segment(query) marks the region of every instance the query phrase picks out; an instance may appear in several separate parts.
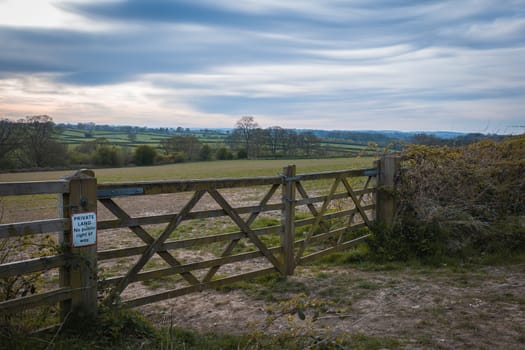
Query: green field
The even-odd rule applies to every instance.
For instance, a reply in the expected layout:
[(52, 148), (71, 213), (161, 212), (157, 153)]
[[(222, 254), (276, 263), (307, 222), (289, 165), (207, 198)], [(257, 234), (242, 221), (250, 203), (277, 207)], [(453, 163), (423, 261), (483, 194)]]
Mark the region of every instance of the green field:
[(115, 131), (95, 130), (91, 132), (89, 137), (86, 136), (86, 131), (75, 129), (64, 129), (60, 134), (58, 138), (60, 142), (75, 146), (87, 142), (94, 141), (99, 138), (104, 138), (108, 140), (108, 142), (114, 145), (127, 146), (133, 147), (142, 144), (150, 144), (154, 146), (158, 146), (161, 140), (169, 137), (171, 135), (160, 133), (140, 132), (136, 133), (136, 137), (135, 140), (131, 140), (128, 132), (120, 131)]
[[(130, 132), (113, 130), (97, 130), (89, 131), (78, 129), (65, 128), (60, 131), (58, 138), (61, 141), (65, 143), (78, 145), (82, 143), (95, 140), (98, 138), (105, 138), (112, 144), (157, 144), (162, 140), (173, 136), (174, 134), (150, 131), (144, 131), (132, 132), (135, 136), (135, 140), (130, 140)], [(205, 132), (192, 131), (182, 133), (182, 135), (191, 135), (196, 137), (204, 143), (214, 143), (223, 142), (226, 135), (225, 133), (217, 132)], [(181, 135), (181, 133), (177, 133), (177, 135)]]
[[(316, 172), (371, 167), (374, 159), (370, 157), (360, 157), (358, 158), (299, 159), (289, 160), (241, 160), (182, 163), (144, 167), (111, 168), (95, 169), (95, 173), (99, 182), (148, 181), (178, 179), (196, 179), (211, 178), (242, 177), (269, 176), (278, 175), (285, 165), (296, 164), (298, 174)], [(0, 173), (0, 182), (55, 180), (73, 173), (73, 170), (64, 170), (62, 171), (30, 172), (22, 173)]]
[[(110, 144), (125, 147), (135, 147), (145, 144), (159, 148), (161, 141), (175, 135), (163, 132), (147, 131), (140, 130), (132, 132), (134, 139), (130, 139), (130, 132), (126, 131), (112, 130), (94, 130), (90, 131), (79, 129), (63, 128), (58, 136), (58, 141), (74, 147), (86, 142), (94, 141), (99, 138), (105, 138)], [(342, 141), (321, 139), (320, 146), (322, 150), (331, 154), (341, 156), (352, 154), (359, 154), (366, 151), (371, 155), (372, 150), (365, 145)], [(220, 131), (210, 130), (205, 132), (201, 131), (194, 130), (176, 134), (178, 135), (189, 136), (189, 135), (197, 137), (203, 144), (207, 144), (211, 146), (218, 146), (223, 145), (228, 134)]]

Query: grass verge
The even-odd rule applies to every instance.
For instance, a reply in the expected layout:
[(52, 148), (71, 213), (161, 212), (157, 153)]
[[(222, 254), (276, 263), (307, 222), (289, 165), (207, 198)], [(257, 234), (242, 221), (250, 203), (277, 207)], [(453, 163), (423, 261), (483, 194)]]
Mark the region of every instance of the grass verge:
[(298, 336), (291, 336), (289, 332), (281, 335), (268, 335), (255, 331), (245, 335), (232, 335), (216, 333), (199, 333), (194, 331), (173, 326), (161, 329), (156, 329), (136, 311), (126, 309), (102, 307), (97, 317), (92, 317), (80, 314), (69, 317), (59, 328), (30, 334), (6, 325), (0, 325), (0, 349), (34, 350), (39, 349), (75, 350), (79, 349), (154, 349), (187, 350), (254, 349), (265, 349), (269, 350), (286, 349), (396, 349), (401, 348), (401, 343), (396, 339), (389, 337), (378, 337), (361, 334), (345, 335), (334, 337), (325, 337), (311, 333)]

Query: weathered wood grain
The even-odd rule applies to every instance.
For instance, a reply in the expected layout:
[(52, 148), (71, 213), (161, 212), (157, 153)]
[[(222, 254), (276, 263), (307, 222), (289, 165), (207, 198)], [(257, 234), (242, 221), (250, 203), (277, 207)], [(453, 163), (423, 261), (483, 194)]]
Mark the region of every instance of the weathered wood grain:
[(2, 302), (0, 302), (0, 314), (7, 314), (11, 313), (18, 312), (25, 309), (32, 308), (45, 305), (52, 305), (65, 300), (71, 299), (72, 295), (72, 290), (69, 288), (61, 288), (49, 292), (41, 293)]
[(45, 271), (50, 269), (64, 266), (68, 261), (68, 257), (62, 254), (62, 255), (51, 256), (32, 259), (7, 263), (0, 265), (0, 278), (7, 278), (13, 276), (22, 275), (37, 272)]
[[(252, 252), (242, 253), (209, 260), (198, 262), (190, 263), (172, 267), (139, 273), (130, 280), (130, 282), (134, 282), (154, 279), (182, 273), (189, 272), (211, 267), (219, 266), (223, 266), (227, 264), (238, 262), (251, 260), (265, 256), (259, 251), (254, 251)], [(121, 281), (123, 277), (112, 277), (105, 280), (106, 283), (111, 284), (117, 284)], [(279, 247), (268, 248), (270, 252), (277, 253), (282, 249)], [(209, 281), (202, 281), (205, 283)]]
[(0, 183), (0, 196), (10, 196), (44, 194), (48, 194), (65, 193), (69, 192), (68, 181), (64, 180), (59, 180), (57, 181), (39, 181), (17, 182), (4, 182)]
[(26, 222), (21, 222), (10, 224), (0, 224), (0, 239), (12, 237), (18, 237), (35, 234), (41, 234), (62, 232), (64, 229), (70, 225), (70, 220), (65, 218), (60, 218), (58, 219), (54, 219), (42, 220)]

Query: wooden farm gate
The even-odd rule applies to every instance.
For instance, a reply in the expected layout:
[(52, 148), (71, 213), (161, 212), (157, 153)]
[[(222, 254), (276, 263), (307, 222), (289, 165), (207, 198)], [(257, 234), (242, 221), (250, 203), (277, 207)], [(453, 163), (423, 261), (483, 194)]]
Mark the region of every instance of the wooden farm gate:
[[(79, 305), (94, 311), (102, 295), (106, 303), (120, 302), (134, 307), (271, 273), (278, 273), (283, 276), (292, 275), (296, 266), (333, 252), (349, 248), (368, 237), (368, 233), (360, 234), (358, 228), (369, 227), (375, 221), (389, 221), (393, 212), (390, 191), (376, 190), (393, 184), (393, 174), (397, 160), (392, 157), (384, 157), (371, 168), (296, 175), (295, 166), (284, 167), (281, 175), (268, 177), (97, 184), (93, 171), (83, 171), (66, 180), (54, 182), (0, 184), (0, 196), (36, 193), (59, 193), (61, 218), (51, 220), (0, 225), (0, 239), (29, 234), (59, 232), (62, 253), (50, 257), (0, 264), (0, 278), (54, 268), (60, 269), (59, 287), (45, 292), (1, 302), (0, 312), (10, 312), (47, 303), (61, 303), (62, 316)], [(98, 245), (74, 248), (71, 243), (71, 215), (84, 212), (98, 214)], [(160, 288), (145, 288), (144, 284), (163, 280)]]

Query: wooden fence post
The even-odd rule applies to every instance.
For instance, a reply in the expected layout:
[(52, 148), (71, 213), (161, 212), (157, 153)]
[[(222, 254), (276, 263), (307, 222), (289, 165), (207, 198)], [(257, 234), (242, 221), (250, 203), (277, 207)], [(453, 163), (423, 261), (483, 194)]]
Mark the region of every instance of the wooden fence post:
[(284, 184), (283, 182), (282, 198), (283, 206), (281, 218), (282, 227), (281, 232), (280, 241), (284, 266), (285, 276), (293, 274), (295, 267), (294, 247), (295, 229), (295, 209), (296, 187), (295, 183), (296, 169), (296, 165), (289, 165), (283, 168)]
[(393, 224), (396, 209), (395, 196), (393, 192), (395, 187), (395, 177), (399, 171), (400, 163), (400, 157), (392, 155), (382, 156), (380, 160), (375, 162), (378, 169), (376, 200), (376, 222), (381, 225), (389, 226)]
[(73, 290), (71, 299), (61, 303), (60, 308), (61, 319), (64, 320), (70, 312), (80, 311), (91, 314), (96, 314), (97, 310), (97, 248), (96, 239), (97, 183), (93, 170), (80, 170), (73, 175), (65, 179), (69, 181), (69, 192), (59, 197), (59, 207), (62, 217), (71, 218), (71, 225), (65, 229), (61, 237), (61, 244), (66, 254), (70, 258), (67, 265), (60, 269), (60, 287), (69, 287)]

